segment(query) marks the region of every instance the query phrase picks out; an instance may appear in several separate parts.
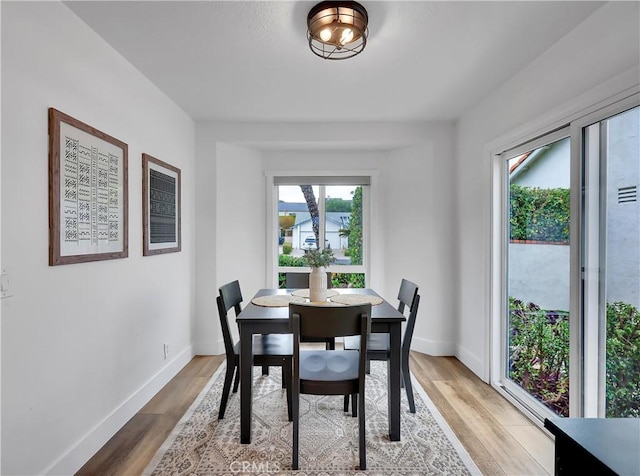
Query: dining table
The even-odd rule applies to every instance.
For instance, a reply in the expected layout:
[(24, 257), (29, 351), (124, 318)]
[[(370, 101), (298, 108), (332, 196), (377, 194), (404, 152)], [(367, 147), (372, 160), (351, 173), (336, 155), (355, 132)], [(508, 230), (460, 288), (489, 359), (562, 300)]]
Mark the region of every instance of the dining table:
[[(243, 445), (251, 442), (251, 434), (253, 387), (253, 369), (252, 342), (254, 334), (287, 334), (292, 332), (290, 327), (288, 299), (293, 294), (300, 293), (300, 290), (286, 289), (272, 289), (266, 288), (258, 291), (236, 318), (240, 339), (240, 417), (241, 423), (240, 440)], [(401, 357), (402, 323), (407, 319), (397, 308), (377, 294), (374, 290), (367, 288), (333, 288), (331, 294), (342, 296), (342, 301), (351, 299), (372, 301), (371, 314), (371, 332), (389, 334), (390, 346), (390, 357), (387, 362), (388, 426), (390, 441), (400, 441), (401, 375)], [(273, 301), (265, 305), (259, 303), (268, 299)], [(362, 297), (347, 298), (351, 295), (362, 295)], [(273, 303), (278, 300), (282, 303)]]

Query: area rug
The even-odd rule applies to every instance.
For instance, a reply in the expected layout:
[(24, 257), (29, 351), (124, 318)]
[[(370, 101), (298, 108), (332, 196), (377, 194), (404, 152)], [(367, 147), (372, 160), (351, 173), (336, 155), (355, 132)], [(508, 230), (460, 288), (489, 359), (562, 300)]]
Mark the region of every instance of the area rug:
[(287, 418), (286, 394), (282, 387), (280, 369), (271, 367), (269, 376), (262, 376), (259, 368), (255, 369), (251, 444), (240, 444), (239, 392), (230, 396), (224, 420), (217, 419), (224, 376), (224, 363), (219, 369), (148, 465), (143, 474), (155, 476), (180, 475), (206, 476), (211, 475), (278, 475), (323, 476), (378, 475), (382, 476), (479, 475), (479, 470), (417, 381), (413, 379), (416, 414), (410, 414), (404, 388), (402, 392), (401, 423), (401, 442), (391, 442), (388, 435), (386, 379), (386, 363), (373, 361), (366, 383), (366, 419), (367, 471), (358, 471), (358, 420), (343, 412), (343, 398), (339, 396), (300, 396), (300, 470), (291, 471), (291, 451), (292, 425)]

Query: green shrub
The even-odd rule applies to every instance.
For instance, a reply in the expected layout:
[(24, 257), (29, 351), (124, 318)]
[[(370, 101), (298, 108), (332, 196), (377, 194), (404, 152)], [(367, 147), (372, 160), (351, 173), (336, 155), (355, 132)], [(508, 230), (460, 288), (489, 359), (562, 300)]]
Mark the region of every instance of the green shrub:
[(569, 189), (560, 188), (550, 189), (543, 189), (523, 186), (512, 184), (510, 188), (510, 240), (531, 240), (553, 242), (569, 242), (570, 194)]
[(306, 262), (303, 257), (298, 257), (290, 255), (280, 254), (279, 257), (279, 267), (302, 267), (306, 266)]
[(637, 308), (629, 304), (620, 302), (607, 303), (606, 367), (606, 399), (607, 417), (640, 417), (640, 314)]
[[(569, 416), (569, 320), (567, 312), (547, 311), (532, 303), (526, 303), (509, 297), (510, 311), (509, 377), (538, 400), (559, 415)], [(640, 417), (640, 330), (640, 312), (632, 305), (620, 302), (607, 303), (606, 360), (606, 416), (610, 418), (617, 417)]]
[(510, 297), (509, 377), (558, 415), (569, 416), (569, 317), (566, 311), (547, 311), (532, 303), (526, 303)]
[(365, 288), (365, 275), (362, 273), (338, 273), (332, 272), (332, 288)]
[(345, 256), (349, 257), (352, 265), (358, 265), (362, 264), (363, 234), (362, 203), (362, 187), (360, 186), (355, 189), (351, 205), (352, 205), (350, 220), (347, 229), (341, 231), (342, 236), (348, 236), (348, 247), (345, 251)]
[(287, 242), (285, 242), (282, 246), (282, 251), (284, 255), (290, 255), (292, 251), (293, 248), (291, 243)]

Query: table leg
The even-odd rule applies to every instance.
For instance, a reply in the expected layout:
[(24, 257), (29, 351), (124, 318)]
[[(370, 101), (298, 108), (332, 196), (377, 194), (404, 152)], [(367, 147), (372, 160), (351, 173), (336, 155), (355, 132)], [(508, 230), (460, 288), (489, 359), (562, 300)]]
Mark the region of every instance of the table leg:
[(240, 374), (240, 395), (241, 399), (240, 406), (241, 434), (240, 438), (242, 444), (249, 444), (251, 440), (252, 393), (252, 374), (253, 362), (252, 349), (253, 351), (252, 340), (253, 332), (251, 326), (247, 324), (239, 324), (240, 344), (239, 368)]
[(391, 441), (400, 441), (400, 424), (401, 364), (401, 322), (390, 324), (390, 356), (387, 362), (388, 370), (388, 407), (389, 435)]

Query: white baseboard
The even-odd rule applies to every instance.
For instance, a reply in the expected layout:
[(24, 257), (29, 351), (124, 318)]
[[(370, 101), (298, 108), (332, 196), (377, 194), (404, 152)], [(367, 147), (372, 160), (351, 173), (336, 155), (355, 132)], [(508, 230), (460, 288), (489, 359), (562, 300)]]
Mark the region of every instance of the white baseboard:
[(74, 474), (118, 431), (147, 403), (193, 358), (193, 347), (189, 345), (164, 367), (117, 407), (66, 452), (40, 474), (48, 475)]
[(443, 342), (433, 341), (421, 338), (414, 335), (411, 342), (411, 349), (428, 355), (437, 356), (451, 356), (455, 355), (456, 345), (452, 342)]
[(453, 342), (440, 342), (432, 341), (414, 336), (411, 345), (411, 350), (434, 356), (455, 356), (459, 360), (483, 381), (488, 382), (488, 376), (484, 376), (484, 367), (483, 362), (474, 355), (470, 353), (460, 346)]
[(462, 346), (457, 346), (456, 351), (454, 355), (467, 367), (476, 375), (482, 380), (486, 383), (489, 383), (489, 375), (485, 375), (485, 368), (484, 361), (480, 359), (475, 355), (469, 352)]

